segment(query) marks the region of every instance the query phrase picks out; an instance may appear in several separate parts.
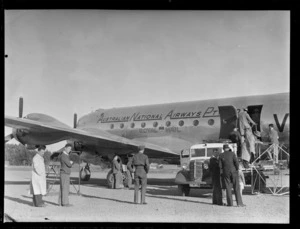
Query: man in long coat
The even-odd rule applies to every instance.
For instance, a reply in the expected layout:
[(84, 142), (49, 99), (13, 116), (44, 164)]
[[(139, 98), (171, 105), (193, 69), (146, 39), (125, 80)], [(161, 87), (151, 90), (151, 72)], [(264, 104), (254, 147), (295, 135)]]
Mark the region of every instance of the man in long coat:
[(120, 160), (116, 154), (113, 160), (112, 166), (112, 170), (114, 178), (114, 182), (113, 187), (114, 189), (118, 189), (122, 187), (124, 185), (121, 185), (122, 181), (122, 179), (121, 166), (122, 166), (120, 162), (119, 162)]
[(213, 204), (219, 205), (223, 205), (222, 200), (221, 178), (220, 175), (219, 158), (219, 154), (218, 150), (215, 149), (211, 158), (210, 157), (209, 169), (211, 173), (213, 190), (213, 196), (212, 200)]
[(242, 198), (240, 194), (238, 175), (239, 165), (238, 160), (234, 152), (230, 151), (230, 149), (228, 145), (227, 144), (223, 146), (224, 152), (219, 157), (219, 164), (222, 178), (224, 181), (226, 189), (227, 202), (227, 206), (233, 206), (232, 193), (231, 189), (232, 189), (231, 183), (233, 187), (238, 207), (242, 207), (245, 206), (242, 201)]
[(47, 192), (46, 187), (46, 175), (44, 159), (44, 155), (46, 147), (44, 146), (39, 146), (36, 154), (33, 158), (32, 163), (32, 173), (30, 185), (30, 194), (33, 194), (33, 205), (36, 207), (44, 207), (46, 206), (43, 201), (42, 199), (42, 195), (46, 195)]

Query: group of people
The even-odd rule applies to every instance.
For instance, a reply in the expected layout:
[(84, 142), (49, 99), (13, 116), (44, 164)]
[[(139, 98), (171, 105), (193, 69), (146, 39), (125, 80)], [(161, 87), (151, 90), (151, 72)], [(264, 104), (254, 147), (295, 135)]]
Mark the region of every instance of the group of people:
[(226, 195), (227, 201), (227, 206), (233, 206), (232, 191), (233, 186), (235, 196), (237, 203), (237, 207), (244, 207), (242, 199), (242, 191), (244, 188), (245, 183), (245, 179), (240, 167), (238, 160), (234, 152), (232, 152), (229, 146), (226, 143), (223, 147), (224, 152), (220, 153), (217, 149), (213, 151), (213, 155), (210, 159), (210, 166), (209, 166), (212, 177), (213, 195), (213, 204), (220, 205), (226, 205), (223, 201)]
[[(257, 156), (255, 150), (255, 144), (258, 143), (262, 144), (261, 140), (260, 142), (261, 137), (260, 133), (257, 129), (257, 122), (259, 121), (259, 117), (256, 116), (260, 114), (257, 112), (252, 115), (253, 119), (249, 116), (247, 107), (242, 109), (238, 116), (238, 120), (239, 128), (234, 128), (234, 130), (230, 133), (229, 138), (233, 143), (237, 143), (237, 156), (242, 159), (243, 164), (245, 168), (249, 168), (249, 163), (253, 162)], [(273, 153), (274, 163), (278, 163), (278, 133), (274, 128), (273, 124), (269, 124), (269, 138), (270, 144), (274, 144)], [(273, 159), (271, 154), (268, 150), (269, 154), (269, 159)], [(255, 118), (256, 122), (253, 121)], [(249, 125), (252, 124), (252, 127)]]
[[(32, 161), (32, 173), (30, 185), (30, 192), (33, 196), (33, 206), (38, 207), (44, 207), (46, 206), (42, 198), (42, 196), (47, 194), (46, 185), (46, 172), (44, 160), (44, 154), (47, 146), (42, 145), (37, 148), (37, 152)], [(145, 200), (145, 196), (147, 183), (147, 174), (150, 168), (149, 159), (144, 153), (145, 146), (138, 146), (139, 152), (132, 157), (132, 160), (130, 160), (127, 167), (130, 172), (134, 173), (135, 186), (134, 191), (134, 203), (138, 204), (138, 195), (141, 184), (141, 204), (147, 204)], [(60, 187), (59, 194), (58, 205), (64, 207), (69, 207), (74, 206), (69, 203), (69, 191), (71, 168), (73, 164), (69, 157), (72, 148), (72, 144), (66, 144), (63, 151), (59, 156), (59, 160), (61, 164), (60, 169)], [(113, 163), (114, 185), (115, 188), (117, 184), (120, 184), (120, 174), (115, 171), (120, 171), (121, 161), (118, 162), (118, 157), (114, 157)]]

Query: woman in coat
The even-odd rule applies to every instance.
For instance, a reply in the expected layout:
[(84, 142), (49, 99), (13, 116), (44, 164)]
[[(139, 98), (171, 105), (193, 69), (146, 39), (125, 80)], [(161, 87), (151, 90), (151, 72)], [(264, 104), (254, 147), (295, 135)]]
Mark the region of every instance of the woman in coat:
[(44, 155), (46, 147), (44, 146), (39, 146), (36, 154), (33, 158), (32, 163), (32, 174), (30, 186), (30, 194), (33, 194), (33, 205), (36, 207), (45, 207), (45, 205), (42, 199), (42, 195), (46, 195), (46, 175), (44, 159)]

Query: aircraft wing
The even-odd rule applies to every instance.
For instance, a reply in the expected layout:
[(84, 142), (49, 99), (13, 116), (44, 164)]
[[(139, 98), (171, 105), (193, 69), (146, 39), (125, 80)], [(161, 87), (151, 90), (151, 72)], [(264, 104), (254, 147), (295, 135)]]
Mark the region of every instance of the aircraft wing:
[(66, 126), (52, 125), (49, 123), (44, 123), (28, 119), (5, 116), (5, 126), (17, 129), (27, 130), (29, 134), (31, 132), (46, 134), (57, 134), (64, 137), (59, 141), (66, 140), (70, 140), (79, 141), (85, 144), (93, 145), (94, 144), (100, 147), (116, 149), (120, 148), (125, 149), (135, 149), (135, 151), (140, 144), (145, 145), (146, 149), (163, 152), (171, 156), (178, 155), (174, 152), (173, 152), (166, 148), (153, 144), (129, 139), (112, 134), (100, 129), (91, 128), (79, 129), (74, 129)]

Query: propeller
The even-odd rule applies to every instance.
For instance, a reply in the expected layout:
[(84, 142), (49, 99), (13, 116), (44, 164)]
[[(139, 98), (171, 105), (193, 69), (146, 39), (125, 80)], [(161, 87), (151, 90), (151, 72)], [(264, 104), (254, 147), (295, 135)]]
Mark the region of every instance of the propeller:
[(14, 138), (13, 134), (8, 134), (10, 135), (5, 136), (5, 143), (13, 139)]
[(21, 96), (19, 99), (19, 118), (22, 118), (23, 114), (23, 99)]
[(73, 127), (76, 128), (77, 126), (77, 115), (78, 114), (74, 113), (74, 122)]
[[(19, 99), (19, 118), (22, 118), (23, 114), (23, 99), (21, 96)], [(10, 134), (6, 136), (5, 137), (5, 143), (13, 139), (14, 137), (13, 133)]]

